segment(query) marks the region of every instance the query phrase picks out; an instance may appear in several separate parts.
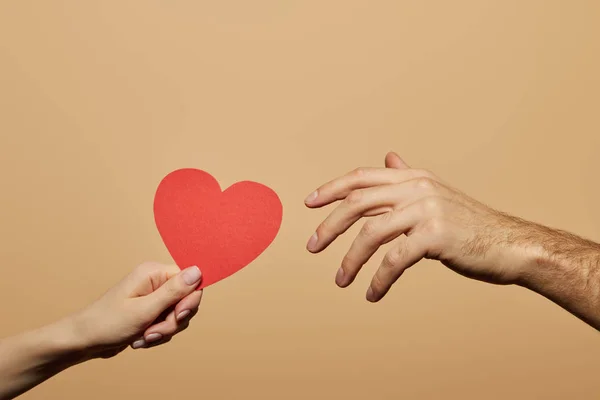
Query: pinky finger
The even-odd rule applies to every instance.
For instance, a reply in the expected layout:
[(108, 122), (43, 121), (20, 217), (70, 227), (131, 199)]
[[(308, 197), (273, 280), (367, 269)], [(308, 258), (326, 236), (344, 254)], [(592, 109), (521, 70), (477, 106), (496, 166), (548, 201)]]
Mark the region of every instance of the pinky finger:
[(404, 271), (415, 264), (426, 256), (428, 250), (425, 244), (427, 242), (415, 234), (408, 237), (402, 237), (398, 240), (396, 245), (386, 254), (380, 266), (376, 272), (372, 280), (366, 296), (367, 300), (371, 302), (379, 302), (387, 293), (393, 284), (397, 281)]
[(143, 336), (141, 336), (137, 338), (131, 343), (130, 347), (135, 350), (143, 347), (146, 346), (146, 341), (145, 341)]
[(172, 336), (167, 336), (155, 342), (148, 343), (143, 346), (144, 349), (147, 349), (162, 345), (167, 343), (171, 341), (172, 340)]

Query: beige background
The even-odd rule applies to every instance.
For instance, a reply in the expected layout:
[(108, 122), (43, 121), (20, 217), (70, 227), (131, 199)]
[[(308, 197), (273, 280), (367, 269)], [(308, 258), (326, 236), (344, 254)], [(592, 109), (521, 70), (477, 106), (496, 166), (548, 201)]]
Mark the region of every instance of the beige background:
[(116, 358), (75, 367), (27, 394), (24, 399), (163, 399), (167, 398), (248, 399), (408, 398), (423, 399), (599, 399), (600, 340), (596, 332), (548, 301), (519, 288), (496, 287), (464, 279), (433, 262), (423, 262), (406, 273), (383, 302), (372, 306), (363, 298), (381, 251), (351, 288), (342, 291), (333, 284), (335, 272), (359, 225), (320, 256), (306, 253), (305, 242), (328, 210), (311, 211), (304, 208), (302, 199), (322, 182), (356, 167), (381, 165), (387, 150), (396, 150), (415, 166), (429, 168), (471, 195), (499, 209), (600, 240), (600, 190), (598, 186), (600, 133), (600, 3), (596, 1), (377, 1), (173, 0), (81, 2), (83, 1), (1, 1), (0, 6), (0, 263), (0, 336), (12, 334), (53, 320), (89, 302), (145, 259), (171, 262), (153, 223), (152, 204), (155, 187), (165, 174), (180, 167), (197, 167), (213, 173), (224, 186), (249, 178), (272, 186), (282, 197), (285, 215), (280, 235), (262, 257), (242, 272), (206, 291), (203, 306), (192, 327), (167, 346), (144, 352), (128, 351)]

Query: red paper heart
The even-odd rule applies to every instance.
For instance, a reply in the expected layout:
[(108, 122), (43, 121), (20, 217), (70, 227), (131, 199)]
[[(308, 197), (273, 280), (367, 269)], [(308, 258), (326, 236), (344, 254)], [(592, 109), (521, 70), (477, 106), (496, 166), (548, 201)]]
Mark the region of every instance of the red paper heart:
[(244, 267), (257, 258), (274, 240), (280, 228), (283, 210), (280, 200), (275, 192), (262, 184), (246, 181), (237, 183), (222, 192), (218, 182), (208, 173), (195, 169), (180, 169), (169, 174), (161, 182), (157, 190), (154, 201), (154, 212), (157, 228), (167, 248), (177, 265), (182, 269), (192, 266), (198, 266), (203, 274), (202, 281), (198, 289), (203, 288), (230, 276)]

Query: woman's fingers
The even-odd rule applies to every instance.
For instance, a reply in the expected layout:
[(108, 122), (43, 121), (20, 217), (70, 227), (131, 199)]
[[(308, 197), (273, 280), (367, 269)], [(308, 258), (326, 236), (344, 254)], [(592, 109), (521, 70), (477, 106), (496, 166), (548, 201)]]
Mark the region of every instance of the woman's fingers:
[(198, 312), (198, 307), (190, 310), (188, 315), (181, 319), (177, 320), (175, 311), (171, 312), (164, 321), (155, 324), (148, 328), (144, 333), (144, 340), (149, 343), (159, 340), (164, 337), (171, 336), (182, 331), (186, 327), (193, 316)]
[(203, 293), (203, 290), (198, 290), (193, 292), (181, 300), (175, 307), (174, 314), (177, 321), (181, 321), (187, 318), (192, 316), (193, 312), (194, 316), (197, 311), (201, 301)]
[(170, 313), (165, 320), (154, 325), (148, 328), (143, 337), (139, 338), (131, 344), (132, 349), (156, 347), (155, 346), (169, 342), (172, 338), (174, 336), (188, 328), (191, 318), (197, 313), (197, 309), (192, 311), (188, 317), (180, 321), (176, 321), (175, 314), (174, 312)]
[(132, 343), (132, 349), (153, 347), (157, 343), (161, 344), (169, 341), (171, 337), (184, 330), (188, 327), (191, 319), (197, 314), (203, 291), (199, 290), (193, 292), (180, 301), (177, 305), (168, 312), (165, 317), (158, 320), (154, 324), (147, 328), (143, 335)]
[(144, 349), (148, 349), (162, 345), (168, 343), (172, 340), (173, 337), (172, 336), (168, 336), (156, 341), (149, 343), (145, 344), (143, 347)]

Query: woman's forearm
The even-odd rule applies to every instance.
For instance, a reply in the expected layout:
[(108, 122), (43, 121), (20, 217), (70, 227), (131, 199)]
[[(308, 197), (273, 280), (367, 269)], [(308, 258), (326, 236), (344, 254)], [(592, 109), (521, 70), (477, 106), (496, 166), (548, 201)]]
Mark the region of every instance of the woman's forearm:
[[(113, 357), (130, 346), (134, 349), (146, 349), (166, 343), (174, 336), (187, 328), (191, 319), (196, 315), (203, 292), (196, 289), (202, 280), (200, 270), (196, 267), (189, 267), (182, 271), (178, 266), (146, 263), (138, 267), (96, 301), (78, 312), (58, 322), (15, 336), (0, 340), (0, 400), (12, 399), (73, 365), (92, 359)], [(167, 319), (168, 314), (174, 317)]]
[(0, 340), (0, 393), (0, 400), (12, 399), (41, 383), (69, 367), (85, 360), (85, 346), (81, 341), (77, 332), (75, 321), (71, 318), (67, 318), (56, 323), (15, 336)]

